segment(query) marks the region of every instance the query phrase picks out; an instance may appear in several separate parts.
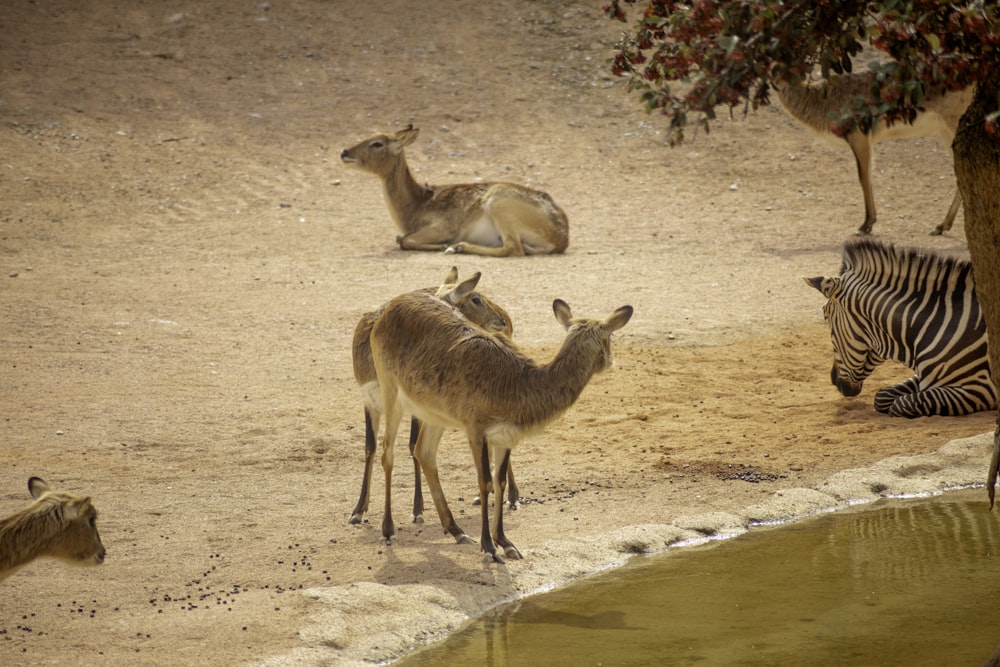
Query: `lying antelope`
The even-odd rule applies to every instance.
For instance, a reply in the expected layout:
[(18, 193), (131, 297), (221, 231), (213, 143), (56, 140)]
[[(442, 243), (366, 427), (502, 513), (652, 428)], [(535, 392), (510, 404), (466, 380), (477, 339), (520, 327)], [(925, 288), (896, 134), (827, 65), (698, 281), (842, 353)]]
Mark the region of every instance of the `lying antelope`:
[(29, 492), (35, 501), (17, 513), (0, 520), (0, 580), (8, 577), (21, 567), (41, 556), (51, 556), (74, 564), (100, 565), (105, 557), (105, 550), (101, 542), (96, 525), (97, 513), (89, 497), (51, 490), (43, 480), (32, 476), (28, 481)]
[[(930, 91), (924, 99), (923, 108), (912, 124), (897, 122), (890, 126), (882, 119), (869, 134), (855, 128), (844, 138), (854, 154), (865, 206), (865, 220), (858, 230), (861, 235), (870, 233), (876, 221), (876, 211), (871, 181), (873, 144), (887, 139), (938, 136), (946, 140), (949, 147), (957, 129), (959, 120), (972, 100), (974, 89), (969, 87), (957, 92)], [(776, 84), (774, 88), (783, 107), (796, 119), (825, 138), (839, 142), (831, 131), (832, 125), (831, 114), (843, 111), (855, 98), (870, 98), (873, 73), (836, 75), (818, 85), (803, 83)], [(938, 236), (951, 228), (963, 201), (957, 189), (944, 220), (931, 232)]]
[(395, 223), (403, 234), (396, 239), (403, 250), (437, 250), (501, 257), (561, 253), (568, 247), (568, 220), (561, 208), (544, 192), (509, 183), (480, 183), (439, 186), (420, 185), (413, 177), (406, 162), (404, 148), (415, 141), (419, 131), (410, 125), (396, 134), (377, 134), (341, 152), (343, 162), (374, 174), (381, 179), (386, 200)]
[[(365, 416), (365, 466), (359, 500), (349, 520), (351, 524), (360, 524), (369, 506), (369, 487), (376, 446), (376, 437), (383, 408), (382, 399), (371, 351), (370, 333), (385, 307), (384, 305), (377, 310), (364, 314), (356, 326), (352, 347), (353, 366), (355, 377), (361, 390)], [(478, 274), (459, 284), (457, 267), (452, 267), (443, 284), (436, 290), (437, 296), (454, 307), (467, 319), (487, 331), (512, 336), (512, 324), (506, 311), (494, 302), (472, 289), (478, 281)], [(420, 467), (417, 459), (413, 458), (415, 479), (414, 490), (413, 522), (423, 522), (423, 500)], [(508, 477), (509, 485), (509, 502), (512, 508), (516, 507), (519, 495), (511, 468)], [(412, 456), (421, 425), (417, 419), (411, 419), (409, 447)], [(441, 433), (435, 426), (427, 437), (440, 439)], [(422, 290), (428, 294), (434, 293), (436, 288)]]
[[(419, 292), (402, 295), (389, 302), (371, 333), (372, 351), (385, 407), (386, 427), (383, 443), (383, 464), (386, 476), (386, 499), (382, 533), (388, 543), (394, 534), (390, 488), (393, 445), (403, 409), (417, 416), (425, 424), (461, 428), (466, 432), (478, 474), (482, 512), (482, 550), (498, 563), (497, 544), (508, 558), (520, 558), (520, 552), (504, 534), (502, 518), (504, 484), (511, 451), (523, 438), (538, 433), (573, 405), (593, 375), (611, 366), (610, 336), (628, 322), (633, 312), (631, 306), (620, 307), (606, 320), (573, 319), (569, 306), (558, 298), (553, 304), (555, 316), (568, 332), (563, 344), (552, 363), (540, 365), (519, 351), (509, 339), (489, 334), (466, 320), (440, 300)], [(470, 541), (455, 523), (440, 486), (436, 457), (437, 442), (423, 436), (422, 430), (414, 452), (427, 479), (442, 525), (461, 542)], [(488, 497), (491, 486), (496, 495), (494, 518), (490, 524)], [(491, 479), (489, 461), (495, 462)]]

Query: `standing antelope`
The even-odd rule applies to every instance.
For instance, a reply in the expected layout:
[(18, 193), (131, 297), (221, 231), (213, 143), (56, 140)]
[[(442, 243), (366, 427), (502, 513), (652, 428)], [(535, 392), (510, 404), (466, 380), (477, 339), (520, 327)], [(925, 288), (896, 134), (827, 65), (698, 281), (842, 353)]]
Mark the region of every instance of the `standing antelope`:
[[(359, 500), (349, 520), (351, 524), (361, 523), (369, 505), (369, 489), (380, 418), (383, 412), (382, 399), (371, 350), (370, 333), (384, 309), (384, 305), (375, 311), (364, 314), (356, 326), (352, 347), (352, 357), (355, 377), (361, 390), (365, 416), (365, 460), (364, 473)], [(472, 290), (478, 280), (479, 273), (459, 285), (457, 267), (452, 267), (441, 287), (435, 289), (438, 296), (453, 306), (465, 317), (486, 331), (505, 334), (508, 338), (512, 335), (512, 324), (509, 316), (504, 309), (483, 295)], [(413, 522), (423, 522), (423, 500), (419, 462), (413, 457), (415, 478), (414, 489)], [(410, 429), (409, 449), (412, 456), (421, 426), (418, 419), (412, 418)], [(509, 503), (513, 509), (518, 501), (518, 492), (511, 468), (509, 472)], [(435, 426), (427, 437), (440, 439), (441, 433)], [(428, 294), (436, 292), (434, 287), (422, 291)]]
[(561, 208), (544, 192), (509, 183), (481, 183), (438, 186), (420, 185), (413, 177), (406, 162), (404, 148), (416, 140), (419, 130), (409, 126), (395, 134), (377, 134), (341, 152), (343, 162), (374, 174), (381, 179), (386, 200), (395, 223), (403, 234), (396, 239), (403, 250), (437, 250), (501, 257), (561, 253), (568, 247), (568, 220)]
[(29, 492), (35, 501), (17, 513), (0, 520), (0, 581), (34, 559), (43, 556), (54, 557), (74, 564), (100, 565), (105, 557), (105, 550), (101, 542), (96, 525), (97, 513), (89, 497), (51, 490), (43, 480), (32, 476), (28, 481)]
[[(478, 474), (482, 512), (482, 550), (498, 562), (504, 562), (495, 545), (502, 547), (507, 558), (521, 558), (518, 550), (504, 534), (502, 518), (504, 484), (511, 451), (523, 438), (537, 433), (571, 407), (593, 375), (612, 365), (610, 335), (627, 324), (634, 310), (629, 306), (620, 307), (606, 320), (573, 319), (569, 306), (559, 298), (552, 304), (556, 318), (568, 333), (554, 361), (540, 365), (519, 351), (509, 339), (484, 332), (437, 299), (421, 293), (410, 293), (392, 299), (375, 325), (371, 335), (373, 357), (381, 387), (386, 419), (382, 461), (386, 476), (386, 499), (382, 533), (388, 543), (394, 534), (390, 488), (393, 460), (393, 445), (403, 409), (417, 416), (423, 423), (460, 428), (466, 432)], [(456, 525), (441, 490), (436, 461), (436, 443), (421, 433), (414, 452), (426, 477), (443, 526), (460, 541), (470, 541)], [(491, 484), (496, 496), (492, 531), (489, 518), (488, 495)], [(489, 460), (495, 463), (490, 480)]]
[[(854, 154), (865, 206), (865, 220), (858, 230), (861, 235), (870, 233), (876, 220), (876, 210), (871, 181), (872, 155), (872, 144), (888, 139), (930, 136), (939, 136), (947, 141), (949, 149), (960, 119), (971, 101), (974, 90), (971, 86), (958, 92), (930, 91), (924, 99), (923, 108), (912, 124), (897, 122), (890, 126), (882, 119), (869, 134), (855, 128), (844, 138)], [(774, 89), (784, 108), (800, 122), (824, 137), (840, 143), (831, 130), (833, 124), (830, 115), (845, 110), (855, 98), (870, 98), (873, 79), (873, 73), (835, 75), (817, 86), (801, 82), (775, 84)], [(962, 202), (960, 193), (956, 192), (944, 220), (931, 232), (938, 236), (951, 228)]]

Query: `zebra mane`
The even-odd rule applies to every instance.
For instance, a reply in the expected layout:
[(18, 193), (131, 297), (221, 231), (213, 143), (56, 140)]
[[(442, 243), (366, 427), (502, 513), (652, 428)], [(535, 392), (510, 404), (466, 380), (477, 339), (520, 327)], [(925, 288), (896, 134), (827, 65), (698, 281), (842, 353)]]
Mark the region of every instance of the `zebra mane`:
[(969, 260), (940, 254), (932, 250), (907, 247), (899, 248), (872, 238), (862, 238), (847, 242), (844, 248), (841, 275), (850, 272), (871, 282), (887, 286), (896, 285), (908, 279), (916, 279), (925, 282), (932, 280), (938, 285), (953, 285), (971, 276), (972, 266)]

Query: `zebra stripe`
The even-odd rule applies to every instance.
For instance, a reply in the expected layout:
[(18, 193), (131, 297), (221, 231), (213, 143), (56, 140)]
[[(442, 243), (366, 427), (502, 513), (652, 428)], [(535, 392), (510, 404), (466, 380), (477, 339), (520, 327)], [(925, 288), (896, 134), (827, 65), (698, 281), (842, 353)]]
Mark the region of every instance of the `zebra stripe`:
[(857, 396), (866, 378), (885, 360), (899, 361), (914, 370), (915, 375), (902, 383), (876, 391), (875, 410), (895, 416), (962, 415), (997, 407), (997, 392), (990, 379), (986, 326), (975, 291), (971, 262), (913, 249), (900, 249), (867, 237), (846, 243), (840, 276), (811, 278), (805, 280), (829, 298), (822, 311), (831, 331), (834, 353), (831, 380), (844, 396)]

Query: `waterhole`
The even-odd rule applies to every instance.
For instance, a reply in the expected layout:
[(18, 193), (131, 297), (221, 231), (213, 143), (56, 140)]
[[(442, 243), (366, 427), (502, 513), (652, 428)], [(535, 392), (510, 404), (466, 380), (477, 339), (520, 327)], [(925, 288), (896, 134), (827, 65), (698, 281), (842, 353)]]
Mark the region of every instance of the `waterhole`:
[(1000, 511), (988, 511), (984, 489), (953, 492), (925, 499), (886, 500), (777, 527), (757, 528), (741, 536), (634, 560), (625, 567), (495, 609), (439, 644), (429, 646), (396, 664), (403, 667), (432, 666), (468, 667), (683, 665), (982, 665), (1000, 641)]

